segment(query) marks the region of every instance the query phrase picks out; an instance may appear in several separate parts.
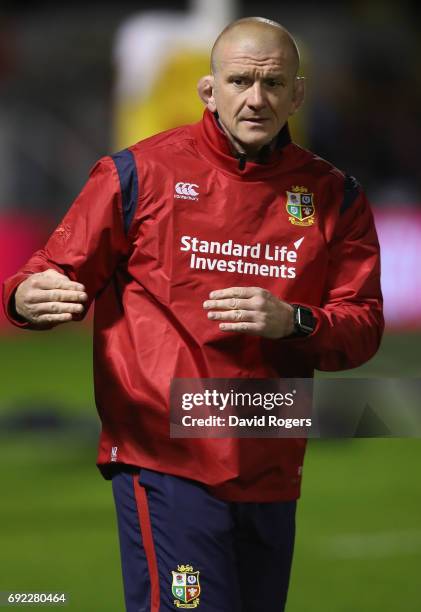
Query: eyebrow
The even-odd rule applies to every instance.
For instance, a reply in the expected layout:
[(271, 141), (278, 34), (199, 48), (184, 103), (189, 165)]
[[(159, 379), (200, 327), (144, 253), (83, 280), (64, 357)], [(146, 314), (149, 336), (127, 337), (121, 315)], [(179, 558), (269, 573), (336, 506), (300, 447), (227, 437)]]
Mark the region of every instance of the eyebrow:
[[(250, 76), (252, 72), (253, 71), (247, 70), (230, 70), (227, 74), (228, 77), (239, 76)], [(277, 71), (271, 71), (266, 74), (263, 78), (286, 78), (286, 75), (284, 73)]]

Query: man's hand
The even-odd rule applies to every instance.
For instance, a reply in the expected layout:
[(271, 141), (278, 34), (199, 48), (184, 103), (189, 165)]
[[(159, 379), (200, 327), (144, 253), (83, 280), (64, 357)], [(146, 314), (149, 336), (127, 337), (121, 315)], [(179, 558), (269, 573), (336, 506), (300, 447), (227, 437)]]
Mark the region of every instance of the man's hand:
[(273, 339), (282, 338), (290, 335), (294, 332), (293, 309), (291, 305), (277, 298), (267, 290), (257, 287), (233, 287), (214, 291), (209, 294), (210, 299), (204, 302), (203, 306), (208, 312), (208, 319), (222, 321), (218, 326), (222, 331), (235, 332), (257, 335)]
[(88, 298), (83, 285), (76, 282), (72, 282), (69, 278), (53, 269), (49, 269), (43, 272), (33, 274), (19, 285), (15, 294), (15, 307), (18, 314), (28, 322), (40, 327), (72, 321), (73, 314), (80, 314), (84, 308), (83, 304)]

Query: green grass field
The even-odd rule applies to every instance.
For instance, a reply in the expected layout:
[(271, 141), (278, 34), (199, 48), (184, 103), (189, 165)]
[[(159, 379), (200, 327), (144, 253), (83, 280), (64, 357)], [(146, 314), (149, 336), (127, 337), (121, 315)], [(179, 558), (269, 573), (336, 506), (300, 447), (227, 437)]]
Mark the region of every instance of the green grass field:
[[(77, 430), (23, 433), (3, 427), (0, 433), (0, 449), (2, 465), (2, 491), (0, 509), (0, 591), (66, 591), (71, 598), (67, 609), (82, 612), (118, 612), (124, 610), (122, 595), (117, 535), (110, 484), (102, 480), (95, 466), (96, 433), (91, 424), (95, 416), (92, 387), (91, 346), (90, 336), (74, 326), (45, 334), (23, 332), (0, 340), (0, 356), (2, 364), (0, 416), (27, 414), (31, 404), (68, 417), (79, 418)], [(288, 612), (419, 612), (421, 605), (420, 569), (421, 565), (421, 491), (419, 479), (421, 441), (414, 439), (365, 439), (338, 441), (310, 441), (305, 463), (302, 498), (298, 507), (298, 527)], [(380, 354), (362, 368), (348, 372), (350, 376), (421, 377), (420, 334), (386, 335)]]

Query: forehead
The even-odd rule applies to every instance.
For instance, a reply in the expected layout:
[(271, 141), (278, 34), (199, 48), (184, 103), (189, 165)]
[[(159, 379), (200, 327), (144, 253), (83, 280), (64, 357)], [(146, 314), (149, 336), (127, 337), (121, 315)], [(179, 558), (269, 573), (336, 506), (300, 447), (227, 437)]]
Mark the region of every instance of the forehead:
[(217, 57), (217, 62), (220, 68), (225, 71), (233, 71), (246, 70), (250, 68), (264, 69), (272, 71), (280, 71), (284, 72), (293, 70), (294, 64), (293, 54), (289, 43), (279, 38), (271, 38), (265, 39), (261, 38), (245, 37), (245, 38), (234, 40), (228, 40), (219, 46)]

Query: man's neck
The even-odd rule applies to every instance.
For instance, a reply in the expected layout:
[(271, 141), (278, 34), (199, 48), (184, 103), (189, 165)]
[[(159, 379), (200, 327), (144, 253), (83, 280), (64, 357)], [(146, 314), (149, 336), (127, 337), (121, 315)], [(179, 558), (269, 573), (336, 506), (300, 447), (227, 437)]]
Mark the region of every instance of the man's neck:
[(263, 149), (269, 146), (270, 151), (273, 151), (276, 141), (276, 137), (267, 143), (257, 149), (253, 149), (245, 148), (243, 144), (234, 138), (221, 121), (217, 115), (216, 117), (217, 121), (221, 129), (226, 136), (230, 144), (232, 154), (236, 157), (246, 157), (250, 161), (257, 161), (261, 155)]

